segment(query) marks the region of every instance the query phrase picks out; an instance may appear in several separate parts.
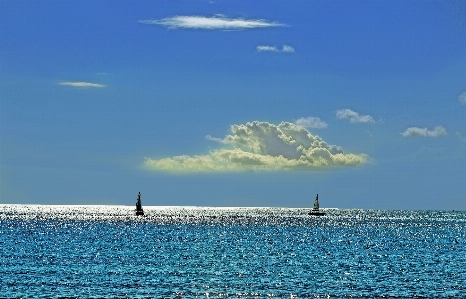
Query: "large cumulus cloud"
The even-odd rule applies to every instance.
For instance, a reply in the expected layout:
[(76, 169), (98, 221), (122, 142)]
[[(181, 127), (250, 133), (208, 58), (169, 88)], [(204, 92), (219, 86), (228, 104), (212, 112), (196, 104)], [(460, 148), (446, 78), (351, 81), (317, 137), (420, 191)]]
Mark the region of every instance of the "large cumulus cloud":
[(345, 154), (341, 147), (328, 144), (318, 136), (312, 134), (305, 128), (289, 122), (282, 122), (278, 126), (267, 122), (254, 121), (241, 125), (231, 125), (231, 134), (222, 139), (207, 136), (208, 139), (219, 142), (224, 148), (211, 151), (208, 155), (188, 156), (184, 155), (170, 158), (158, 159), (145, 158), (144, 166), (149, 169), (177, 172), (224, 171), (271, 170), (293, 170), (297, 169), (312, 170), (328, 167), (361, 165), (367, 162), (368, 157), (364, 154)]

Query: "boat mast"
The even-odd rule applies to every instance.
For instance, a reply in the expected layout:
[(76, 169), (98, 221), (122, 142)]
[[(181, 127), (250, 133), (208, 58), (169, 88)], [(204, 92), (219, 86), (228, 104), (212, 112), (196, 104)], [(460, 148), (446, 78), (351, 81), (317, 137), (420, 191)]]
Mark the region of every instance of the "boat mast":
[(319, 209), (318, 196), (318, 194), (317, 194), (314, 204), (313, 210), (316, 211), (320, 210)]

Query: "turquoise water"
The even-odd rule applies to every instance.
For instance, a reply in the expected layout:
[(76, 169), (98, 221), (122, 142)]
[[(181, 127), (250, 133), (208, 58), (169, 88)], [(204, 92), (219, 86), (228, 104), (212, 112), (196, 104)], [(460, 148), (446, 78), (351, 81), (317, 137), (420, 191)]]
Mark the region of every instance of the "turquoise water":
[(325, 217), (309, 217), (306, 209), (249, 208), (145, 207), (145, 217), (134, 217), (134, 208), (125, 206), (70, 206), (0, 205), (0, 297), (23, 298), (306, 298), (466, 298), (466, 212), (345, 210), (327, 209)]

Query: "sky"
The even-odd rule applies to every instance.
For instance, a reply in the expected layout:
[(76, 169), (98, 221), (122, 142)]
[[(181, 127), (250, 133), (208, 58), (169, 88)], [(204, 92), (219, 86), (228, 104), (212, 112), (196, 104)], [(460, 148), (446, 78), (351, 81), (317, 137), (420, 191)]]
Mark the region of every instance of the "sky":
[(139, 1), (44, 1), (0, 0), (0, 204), (134, 205), (139, 191), (145, 206), (311, 207), (318, 192), (321, 208), (408, 210), (466, 210), (466, 1), (321, 1), (247, 0)]

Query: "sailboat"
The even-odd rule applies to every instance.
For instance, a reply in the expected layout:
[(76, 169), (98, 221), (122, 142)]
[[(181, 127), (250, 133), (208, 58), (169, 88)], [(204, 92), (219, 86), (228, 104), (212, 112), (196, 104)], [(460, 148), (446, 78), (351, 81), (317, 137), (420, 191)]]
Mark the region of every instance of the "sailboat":
[(323, 212), (319, 212), (319, 206), (318, 197), (318, 193), (315, 200), (313, 208), (308, 214), (308, 215), (315, 216), (323, 216), (326, 214)]
[(136, 207), (136, 216), (143, 215), (144, 215), (144, 212), (142, 208), (141, 199), (141, 195), (140, 191), (137, 198)]

